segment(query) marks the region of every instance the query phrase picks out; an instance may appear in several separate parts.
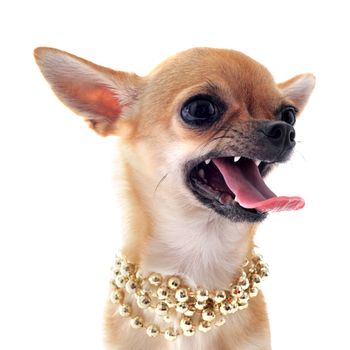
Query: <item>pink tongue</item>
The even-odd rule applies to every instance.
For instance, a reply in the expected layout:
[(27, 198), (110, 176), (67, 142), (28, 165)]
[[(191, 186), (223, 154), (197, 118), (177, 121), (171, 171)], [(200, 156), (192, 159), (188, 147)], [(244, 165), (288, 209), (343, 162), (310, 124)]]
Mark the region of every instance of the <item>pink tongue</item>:
[(235, 200), (243, 207), (249, 209), (255, 209), (262, 212), (292, 210), (297, 210), (303, 208), (305, 203), (303, 199), (299, 197), (277, 197), (266, 185), (261, 176), (258, 168), (254, 161), (245, 158), (240, 160), (239, 163), (234, 163), (232, 158), (220, 158), (212, 160), (222, 174), (227, 185), (236, 196)]

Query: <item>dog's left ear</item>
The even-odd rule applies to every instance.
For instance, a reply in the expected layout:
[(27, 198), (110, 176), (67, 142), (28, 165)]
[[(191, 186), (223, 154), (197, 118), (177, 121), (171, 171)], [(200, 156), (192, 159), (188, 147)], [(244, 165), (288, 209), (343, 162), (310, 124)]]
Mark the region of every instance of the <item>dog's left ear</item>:
[(103, 67), (63, 51), (51, 48), (37, 48), (34, 53), (37, 62), (41, 71), (55, 93), (62, 102), (78, 114), (84, 116), (92, 128), (98, 133), (103, 136), (114, 134), (118, 134), (118, 122), (124, 118), (126, 108), (132, 108), (138, 98), (142, 84), (142, 78), (135, 74), (118, 71)]
[(302, 111), (306, 105), (309, 98), (314, 88), (315, 84), (315, 76), (311, 74), (307, 73), (308, 74), (304, 74), (298, 75), (282, 83), (278, 84), (278, 88), (282, 91), (282, 95), (292, 102), (294, 106), (299, 110), (297, 111)]

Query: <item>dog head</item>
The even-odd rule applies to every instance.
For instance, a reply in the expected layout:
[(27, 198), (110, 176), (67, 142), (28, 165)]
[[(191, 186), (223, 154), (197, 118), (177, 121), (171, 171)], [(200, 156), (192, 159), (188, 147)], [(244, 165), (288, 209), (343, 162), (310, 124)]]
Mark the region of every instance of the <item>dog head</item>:
[(119, 135), (124, 148), (124, 158), (132, 171), (133, 180), (139, 182), (139, 190), (145, 194), (159, 193), (160, 205), (174, 204), (206, 211), (213, 211), (232, 220), (253, 222), (262, 220), (270, 210), (300, 209), (304, 203), (300, 197), (277, 197), (265, 184), (263, 178), (274, 165), (286, 161), (295, 147), (295, 134), (294, 125), (297, 117), (304, 108), (316, 82), (312, 74), (299, 75), (281, 84), (276, 84), (271, 75), (262, 65), (241, 53), (229, 50), (202, 48), (192, 49), (178, 54), (166, 60), (145, 77), (101, 67), (72, 55), (55, 49), (39, 48), (34, 53), (42, 72), (59, 98), (69, 107), (85, 118), (96, 132), (102, 135)]

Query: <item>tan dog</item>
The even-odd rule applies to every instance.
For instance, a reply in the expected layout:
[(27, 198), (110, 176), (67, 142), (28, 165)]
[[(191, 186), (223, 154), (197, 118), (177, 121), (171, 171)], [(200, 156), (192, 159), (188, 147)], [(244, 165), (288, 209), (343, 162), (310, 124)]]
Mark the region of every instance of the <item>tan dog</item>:
[(268, 273), (267, 267), (260, 258), (252, 253), (255, 224), (264, 219), (269, 211), (299, 209), (305, 204), (300, 197), (277, 197), (266, 185), (262, 179), (273, 166), (288, 159), (295, 145), (294, 119), (304, 107), (313, 89), (315, 80), (312, 74), (299, 75), (281, 84), (275, 84), (271, 74), (260, 64), (241, 53), (229, 50), (202, 48), (191, 49), (171, 57), (145, 77), (101, 67), (65, 52), (48, 48), (38, 48), (34, 54), (42, 72), (59, 98), (76, 113), (83, 115), (93, 129), (101, 135), (118, 135), (120, 139), (123, 202), (125, 210), (123, 236), (122, 258), (116, 260), (111, 297), (106, 309), (106, 341), (108, 349), (156, 350), (177, 349), (239, 350), (270, 349), (269, 327), (263, 297), (257, 288)]

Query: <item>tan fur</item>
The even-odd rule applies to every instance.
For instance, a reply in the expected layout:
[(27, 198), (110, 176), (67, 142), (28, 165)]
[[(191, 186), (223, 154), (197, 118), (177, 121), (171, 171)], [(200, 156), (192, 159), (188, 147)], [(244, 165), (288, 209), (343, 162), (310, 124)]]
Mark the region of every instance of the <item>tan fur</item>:
[[(273, 120), (276, 108), (285, 100), (294, 103), (299, 110), (303, 108), (313, 87), (314, 79), (309, 73), (299, 76), (277, 86), (265, 67), (241, 53), (229, 50), (202, 48), (188, 50), (166, 60), (143, 79), (133, 74), (112, 71), (58, 50), (43, 48), (36, 50), (35, 56), (43, 73), (60, 99), (77, 113), (86, 117), (93, 128), (101, 135), (118, 135), (120, 139), (120, 191), (124, 205), (123, 242), (122, 252), (132, 261), (141, 265), (144, 270), (150, 272), (155, 269), (164, 274), (178, 274), (184, 277), (189, 285), (210, 288), (225, 288), (233, 276), (237, 276), (240, 264), (252, 248), (255, 226), (251, 224), (235, 224), (213, 212), (198, 202), (183, 184), (182, 166), (189, 160), (207, 153), (215, 147), (225, 144), (225, 140), (215, 140), (214, 136), (223, 134), (220, 128), (230, 125), (243, 135), (250, 132), (247, 120)], [(127, 321), (116, 314), (116, 306), (107, 302), (105, 324), (107, 349), (160, 350), (190, 349), (245, 350), (270, 350), (269, 328), (263, 295), (259, 294), (257, 298), (252, 300), (248, 309), (242, 311), (229, 318), (226, 325), (207, 334), (198, 333), (190, 339), (183, 337), (174, 343), (167, 342), (160, 337), (153, 339), (146, 336), (144, 330), (135, 330), (130, 328)], [(214, 90), (228, 103), (228, 111), (215, 128), (200, 132), (185, 127), (178, 116), (182, 105), (191, 95)], [(236, 147), (242, 147), (241, 140), (236, 139)], [(216, 251), (210, 251), (209, 240)], [(196, 259), (197, 265), (193, 267), (192, 258)], [(75, 62), (71, 67), (70, 58)]]

